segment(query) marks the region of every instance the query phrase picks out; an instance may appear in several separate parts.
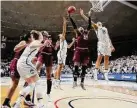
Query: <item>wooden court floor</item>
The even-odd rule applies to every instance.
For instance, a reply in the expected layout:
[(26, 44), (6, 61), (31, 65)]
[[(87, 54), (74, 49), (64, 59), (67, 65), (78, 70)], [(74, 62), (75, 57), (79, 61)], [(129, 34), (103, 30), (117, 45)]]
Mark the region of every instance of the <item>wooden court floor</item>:
[[(130, 89), (116, 86), (104, 85), (95, 85), (97, 84), (91, 85), (86, 85), (86, 89), (88, 89), (84, 91), (78, 86), (77, 88), (73, 89), (71, 84), (62, 84), (62, 86), (61, 86), (63, 90), (57, 89), (52, 88), (51, 96), (52, 102), (50, 102), (50, 103), (46, 101), (46, 97), (44, 97), (44, 101), (46, 108), (111, 108), (109, 107), (114, 108), (137, 108), (137, 91), (135, 90)], [(1, 88), (1, 103), (2, 103), (10, 86), (8, 85), (2, 85)], [(11, 104), (12, 105), (15, 101), (22, 86), (20, 85), (15, 92), (15, 93), (12, 99)], [(21, 108), (29, 108), (22, 104)], [(45, 89), (46, 91), (46, 88), (43, 88), (43, 90)]]

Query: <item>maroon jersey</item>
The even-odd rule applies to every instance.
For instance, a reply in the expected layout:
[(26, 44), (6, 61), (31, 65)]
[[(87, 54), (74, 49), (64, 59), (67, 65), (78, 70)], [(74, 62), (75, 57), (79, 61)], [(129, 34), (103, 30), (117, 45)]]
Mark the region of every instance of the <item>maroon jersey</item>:
[(85, 33), (82, 35), (77, 36), (76, 47), (84, 48), (88, 48), (88, 34)]
[(14, 58), (19, 59), (21, 55), (25, 49), (26, 48), (22, 49), (21, 51), (17, 52), (15, 52), (14, 57)]
[(17, 70), (17, 62), (23, 52), (25, 48), (20, 51), (18, 52), (15, 52), (14, 58), (11, 60), (10, 67), (10, 76), (16, 78), (20, 78), (19, 74)]
[(42, 54), (48, 54), (46, 55), (50, 54), (48, 55), (52, 54), (53, 50), (53, 46), (51, 41), (48, 41), (46, 45), (42, 48), (41, 53)]
[(74, 62), (81, 63), (81, 64), (86, 66), (89, 62), (89, 58), (88, 43), (88, 32), (84, 31), (83, 34), (78, 33), (76, 44), (76, 49), (74, 53), (73, 60)]
[(41, 53), (45, 53), (43, 52), (48, 53), (50, 53), (48, 54), (52, 53), (53, 50), (51, 45), (50, 47), (45, 46), (41, 52)]
[(46, 45), (44, 41), (45, 46), (44, 47), (40, 49), (40, 54), (38, 58), (38, 61), (43, 64), (44, 62), (45, 66), (49, 67), (47, 66), (52, 66), (52, 62), (53, 58), (52, 56), (54, 48), (51, 41), (49, 40), (44, 40), (46, 41)]

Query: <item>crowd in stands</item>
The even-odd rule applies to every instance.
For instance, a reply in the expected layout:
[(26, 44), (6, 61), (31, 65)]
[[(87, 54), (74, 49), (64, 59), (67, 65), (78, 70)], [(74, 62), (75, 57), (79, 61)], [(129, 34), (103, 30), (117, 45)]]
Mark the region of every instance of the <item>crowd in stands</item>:
[(110, 72), (113, 73), (111, 72), (116, 73), (136, 73), (137, 71), (137, 55), (131, 55), (133, 56), (123, 57), (119, 58), (110, 62)]
[(0, 73), (1, 77), (6, 76), (8, 77), (9, 75), (9, 70), (10, 72), (9, 65), (11, 63), (6, 63), (2, 62), (0, 65), (1, 69), (0, 67)]
[[(125, 56), (127, 57), (124, 56), (115, 60), (111, 60), (110, 62), (110, 66), (109, 73), (123, 74), (126, 73), (137, 73), (137, 55), (133, 55), (131, 56)], [(95, 63), (91, 63), (94, 65), (92, 67), (87, 69), (87, 73), (92, 74), (95, 69)], [(104, 70), (103, 63), (101, 65), (100, 72), (102, 72)]]
[[(137, 73), (137, 55), (131, 55), (133, 56), (124, 57), (126, 56), (117, 59), (115, 60), (111, 60), (110, 63), (110, 69), (109, 73), (118, 73), (116, 74), (123, 73)], [(9, 65), (11, 63), (1, 63), (1, 67), (0, 71), (1, 77), (6, 76), (8, 77), (9, 75), (9, 70), (10, 72)], [(73, 69), (74, 68), (70, 68), (67, 64), (63, 70), (62, 69), (63, 73), (64, 74), (72, 73)], [(93, 67), (87, 69), (87, 73), (92, 74), (95, 68), (95, 66), (91, 66)], [(44, 73), (45, 68), (44, 65), (40, 73), (41, 76), (45, 76), (45, 71)], [(57, 65), (55, 63), (53, 66), (53, 72), (54, 74), (54, 69), (55, 71)], [(81, 70), (79, 67), (79, 71)]]

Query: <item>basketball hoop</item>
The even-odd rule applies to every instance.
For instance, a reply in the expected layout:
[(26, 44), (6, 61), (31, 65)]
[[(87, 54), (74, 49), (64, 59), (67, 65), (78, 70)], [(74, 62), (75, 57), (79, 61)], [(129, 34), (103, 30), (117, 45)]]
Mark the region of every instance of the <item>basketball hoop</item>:
[(103, 7), (102, 4), (103, 6), (103, 1), (101, 0), (92, 0), (90, 1), (92, 4), (92, 8), (89, 10), (93, 10), (95, 12), (102, 12), (103, 11)]

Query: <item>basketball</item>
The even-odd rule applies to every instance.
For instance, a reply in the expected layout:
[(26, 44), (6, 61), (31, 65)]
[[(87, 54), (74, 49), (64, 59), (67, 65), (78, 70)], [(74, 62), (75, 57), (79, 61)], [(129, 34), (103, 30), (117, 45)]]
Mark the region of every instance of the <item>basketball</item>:
[(74, 13), (76, 10), (77, 9), (73, 6), (69, 6), (68, 9), (68, 13)]

